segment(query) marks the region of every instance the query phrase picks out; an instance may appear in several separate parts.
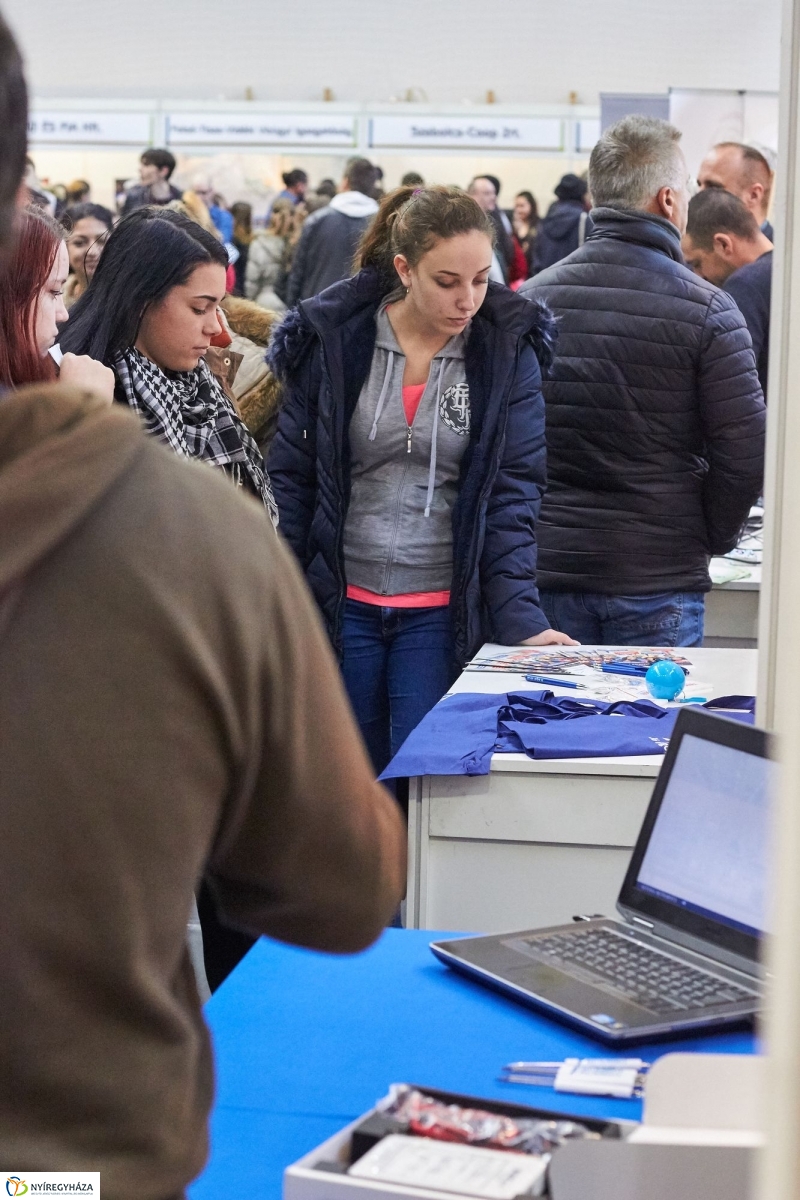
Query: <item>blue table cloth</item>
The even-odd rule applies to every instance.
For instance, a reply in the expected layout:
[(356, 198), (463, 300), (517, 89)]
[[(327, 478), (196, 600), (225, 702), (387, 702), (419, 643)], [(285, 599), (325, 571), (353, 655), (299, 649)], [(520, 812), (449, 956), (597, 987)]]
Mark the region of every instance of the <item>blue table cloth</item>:
[[(221, 1195), (258, 1196), (260, 1200), (279, 1200), (283, 1169), (371, 1107), (392, 1082), (410, 1082), (584, 1115), (639, 1119), (640, 1102), (564, 1095), (551, 1090), (498, 1083), (497, 1074), (503, 1063), (520, 1059), (552, 1059), (613, 1054), (601, 1045), (451, 972), (431, 956), (428, 941), (448, 935), (426, 931), (389, 929), (372, 949), (354, 957), (334, 957), (260, 940), (205, 1008), (217, 1055), (218, 1093), (212, 1120), (212, 1154), (206, 1170), (190, 1190), (190, 1200), (218, 1200)], [(710, 1052), (753, 1052), (754, 1038), (748, 1033), (731, 1033), (644, 1046), (635, 1052), (648, 1061), (676, 1049)]]

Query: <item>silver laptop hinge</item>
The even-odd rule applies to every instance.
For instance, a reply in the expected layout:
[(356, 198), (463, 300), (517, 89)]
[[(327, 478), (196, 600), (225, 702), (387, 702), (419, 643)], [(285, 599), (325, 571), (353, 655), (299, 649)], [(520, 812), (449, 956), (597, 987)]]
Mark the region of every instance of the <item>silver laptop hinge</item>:
[(641, 926), (651, 931), (654, 927), (654, 923), (647, 921), (635, 916), (631, 916), (631, 922)]

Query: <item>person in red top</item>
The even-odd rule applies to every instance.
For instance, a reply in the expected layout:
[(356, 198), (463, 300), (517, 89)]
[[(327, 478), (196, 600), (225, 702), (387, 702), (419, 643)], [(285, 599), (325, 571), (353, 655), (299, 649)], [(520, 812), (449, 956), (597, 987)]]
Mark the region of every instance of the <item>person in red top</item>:
[(518, 193), (515, 199), (512, 222), (513, 231), (514, 261), (510, 281), (512, 286), (530, 278), (533, 272), (533, 252), (539, 218), (537, 202), (530, 191), (525, 190)]

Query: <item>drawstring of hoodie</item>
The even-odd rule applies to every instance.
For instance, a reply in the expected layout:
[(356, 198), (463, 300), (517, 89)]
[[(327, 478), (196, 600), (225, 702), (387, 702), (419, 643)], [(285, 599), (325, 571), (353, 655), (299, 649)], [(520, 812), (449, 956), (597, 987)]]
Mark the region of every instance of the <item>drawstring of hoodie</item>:
[[(427, 519), (430, 515), (435, 488), (437, 461), (437, 439), (439, 420), (439, 405), (442, 389), (446, 359), (442, 357), (440, 361), (434, 407), (428, 482), (424, 514)], [(384, 408), (393, 370), (394, 352), (389, 350), (386, 370), (368, 440), (374, 442), (377, 436), (378, 424)]]
[(442, 392), (443, 377), (446, 359), (441, 358), (434, 407), (431, 446), (431, 452), (426, 503), (424, 514), (426, 518), (430, 516), (431, 508), (435, 487), (437, 456), (437, 434), (439, 422), (439, 404)]
[(387, 367), (372, 426), (368, 439), (370, 441), (375, 441), (377, 434), (377, 429), (379, 420), (382, 413), (393, 369), (394, 352), (389, 349), (388, 356)]

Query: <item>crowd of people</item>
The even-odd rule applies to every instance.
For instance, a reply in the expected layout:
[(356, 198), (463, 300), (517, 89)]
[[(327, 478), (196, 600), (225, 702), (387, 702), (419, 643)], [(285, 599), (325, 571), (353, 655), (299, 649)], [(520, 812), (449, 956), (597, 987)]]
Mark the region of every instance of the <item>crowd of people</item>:
[[(171, 182), (176, 160), (166, 149), (142, 153), (140, 182), (128, 190), (117, 215), (91, 201), (83, 180), (70, 189), (80, 200), (52, 219), (29, 190), (8, 277), (18, 288), (0, 314), (9, 336), (0, 377), (6, 387), (54, 377), (58, 367), (46, 352), (57, 340), (63, 376), (92, 361), (110, 371), (105, 390), (139, 414), (146, 428), (180, 454), (223, 468), (236, 484), (260, 499), (306, 568), (377, 774), (484, 637), (499, 641), (696, 644), (701, 640), (708, 556), (729, 549), (759, 489), (769, 333), (771, 171), (760, 151), (728, 142), (709, 151), (693, 197), (676, 130), (635, 116), (604, 133), (592, 154), (588, 178), (565, 174), (543, 219), (531, 192), (521, 192), (508, 212), (499, 206), (501, 183), (494, 175), (475, 176), (467, 189), (428, 185), (414, 172), (386, 196), (377, 167), (365, 158), (350, 159), (338, 188), (325, 179), (312, 194), (305, 171), (288, 170), (262, 229), (255, 229), (248, 203), (226, 204), (202, 179), (182, 193)], [(10, 334), (38, 304), (36, 344)], [(42, 294), (23, 296), (34, 263)]]
[[(70, 275), (64, 299), (68, 309), (84, 288), (105, 241), (99, 223), (109, 232), (118, 218), (146, 205), (182, 210), (224, 243), (229, 253), (228, 293), (256, 301), (262, 307), (278, 314), (348, 275), (357, 245), (385, 193), (381, 168), (365, 159), (351, 159), (339, 184), (325, 177), (312, 189), (306, 172), (298, 167), (283, 173), (283, 188), (273, 199), (265, 216), (256, 223), (251, 203), (238, 199), (229, 205), (204, 176), (198, 176), (184, 192), (171, 182), (177, 163), (170, 150), (152, 148), (141, 154), (139, 180), (118, 193), (115, 213), (91, 202), (91, 184), (81, 179), (47, 189), (38, 181), (32, 159), (25, 162), (28, 201), (58, 217), (69, 231)], [(719, 192), (741, 202), (698, 200), (692, 210), (689, 235), (683, 246), (686, 262), (699, 274), (732, 293), (746, 317), (759, 364), (762, 387), (766, 385), (771, 260), (767, 257), (774, 233), (768, 216), (772, 190), (772, 169), (763, 152), (754, 146), (726, 142), (712, 148), (698, 171), (700, 192)], [(588, 177), (567, 173), (554, 188), (555, 198), (543, 217), (531, 190), (520, 191), (509, 208), (500, 206), (501, 181), (491, 173), (475, 177), (466, 189), (492, 221), (494, 238), (491, 279), (515, 289), (582, 246), (592, 228)], [(703, 246), (696, 245), (690, 233), (703, 204), (709, 204), (703, 223)], [(711, 255), (713, 236), (739, 238), (729, 251)], [(408, 171), (401, 185), (424, 187), (423, 175)], [(742, 208), (755, 220), (759, 237), (754, 238)], [(750, 270), (726, 283), (734, 271), (753, 266)]]
[[(22, 212), (7, 278), (17, 289), (0, 307), (0, 325), (8, 334), (0, 380), (7, 388), (92, 369), (108, 395), (138, 414), (146, 430), (182, 456), (211, 463), (261, 503), (294, 551), (316, 600), (377, 776), (481, 643), (695, 645), (701, 643), (709, 556), (729, 551), (761, 487), (772, 246), (766, 229), (772, 173), (756, 150), (726, 143), (711, 150), (694, 197), (675, 128), (633, 116), (604, 133), (593, 152), (587, 179), (566, 174), (541, 222), (532, 193), (522, 192), (509, 213), (499, 207), (500, 180), (477, 175), (466, 189), (427, 184), (416, 174), (385, 196), (372, 162), (352, 158), (338, 187), (310, 195), (305, 172), (288, 171), (263, 230), (255, 230), (248, 204), (225, 205), (204, 185), (181, 193), (169, 182), (176, 162), (168, 150), (143, 153), (141, 182), (126, 195), (121, 218), (84, 198), (56, 220), (32, 203)], [(221, 933), (222, 968), (210, 952), (213, 905), (203, 907), (211, 983), (225, 976), (228, 953)], [(34, 337), (21, 338), (19, 314), (35, 311)], [(47, 351), (57, 342), (60, 369)]]
[[(312, 193), (304, 170), (287, 171), (263, 229), (255, 229), (248, 203), (225, 204), (202, 180), (182, 194), (170, 181), (177, 163), (169, 150), (143, 152), (140, 182), (128, 190), (117, 215), (89, 200), (88, 185), (78, 180), (57, 222), (28, 194), (8, 275), (19, 290), (0, 311), (9, 339), (0, 376), (5, 387), (56, 377), (48, 348), (58, 341), (62, 377), (91, 362), (109, 371), (104, 389), (139, 415), (146, 429), (183, 456), (211, 463), (260, 500), (307, 572), (377, 775), (482, 641), (698, 644), (702, 639), (708, 556), (729, 550), (760, 488), (772, 256), (769, 164), (754, 148), (725, 142), (709, 151), (693, 197), (677, 131), (665, 123), (632, 116), (604, 133), (592, 154), (587, 178), (566, 174), (544, 219), (527, 190), (505, 211), (495, 175), (477, 175), (466, 190), (428, 184), (414, 172), (386, 196), (377, 167), (365, 158), (350, 159), (338, 188), (326, 179)], [(38, 306), (35, 345), (18, 337), (19, 313)], [(32, 263), (42, 288), (39, 300), (30, 291)]]
[[(206, 176), (198, 175), (182, 192), (172, 181), (177, 164), (174, 155), (166, 149), (150, 148), (141, 155), (138, 182), (131, 182), (117, 194), (113, 221), (143, 206), (170, 207), (185, 211), (227, 245), (233, 270), (231, 292), (254, 299), (266, 291), (271, 309), (278, 312), (338, 281), (350, 268), (358, 241), (385, 194), (382, 168), (363, 157), (350, 160), (339, 184), (325, 177), (312, 190), (307, 173), (298, 167), (282, 174), (283, 188), (274, 196), (265, 215), (256, 223), (251, 204), (243, 200), (228, 201), (214, 190)], [(475, 176), (467, 190), (493, 222), (495, 241), (492, 279), (516, 289), (526, 280), (582, 244), (588, 225), (588, 186), (585, 178), (567, 173), (555, 188), (556, 198), (543, 219), (531, 190), (518, 192), (510, 209), (500, 207), (501, 181), (494, 175)], [(85, 206), (91, 203), (91, 183), (80, 178), (66, 184), (44, 185), (38, 180), (32, 160), (28, 159), (26, 181), (29, 202), (45, 209), (71, 227), (76, 219), (86, 220)], [(403, 177), (402, 186), (423, 187), (424, 177), (412, 170)], [(107, 221), (108, 208), (94, 218)], [(251, 248), (254, 262), (248, 275)], [(301, 237), (307, 221), (309, 232)]]
[(118, 214), (94, 203), (80, 180), (54, 209), (25, 166), (25, 96), (18, 51), (0, 22), (0, 751), (5, 863), (2, 892), (9, 946), (1, 987), (5, 1031), (19, 1067), (0, 1107), (0, 1137), (10, 1157), (43, 1169), (95, 1165), (114, 1195), (178, 1195), (204, 1160), (210, 1056), (183, 937), (192, 894), (199, 893), (210, 980), (217, 984), (258, 933), (337, 951), (365, 946), (399, 910), (404, 870), (402, 807), (374, 782), (404, 740), (485, 641), (528, 646), (591, 644), (687, 646), (701, 643), (709, 557), (729, 551), (762, 487), (771, 253), (769, 164), (752, 148), (726, 143), (710, 151), (693, 198), (678, 131), (664, 121), (629, 116), (600, 136), (585, 178), (565, 175), (543, 219), (529, 190), (504, 211), (496, 177), (480, 175), (464, 190), (409, 176), (388, 195), (368, 159), (351, 159), (338, 186), (290, 170), (261, 230), (243, 201), (229, 206), (203, 182), (179, 192), (170, 151), (148, 149)]

